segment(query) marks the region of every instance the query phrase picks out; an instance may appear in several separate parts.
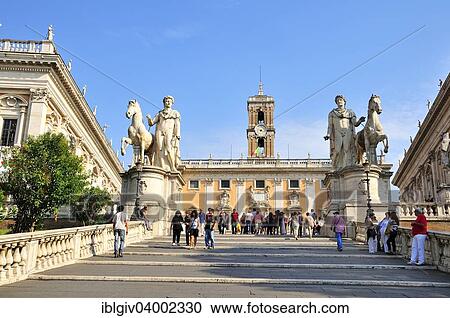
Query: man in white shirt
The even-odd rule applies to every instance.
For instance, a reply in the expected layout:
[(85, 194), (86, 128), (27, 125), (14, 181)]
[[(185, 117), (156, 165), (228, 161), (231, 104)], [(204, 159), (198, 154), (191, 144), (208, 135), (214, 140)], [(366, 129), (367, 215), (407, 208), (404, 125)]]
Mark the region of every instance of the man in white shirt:
[(127, 215), (124, 211), (124, 206), (120, 205), (117, 210), (118, 212), (114, 215), (113, 222), (113, 227), (115, 240), (114, 247), (114, 256), (115, 258), (119, 257), (123, 257), (123, 254), (125, 242), (125, 238), (128, 233), (128, 228)]

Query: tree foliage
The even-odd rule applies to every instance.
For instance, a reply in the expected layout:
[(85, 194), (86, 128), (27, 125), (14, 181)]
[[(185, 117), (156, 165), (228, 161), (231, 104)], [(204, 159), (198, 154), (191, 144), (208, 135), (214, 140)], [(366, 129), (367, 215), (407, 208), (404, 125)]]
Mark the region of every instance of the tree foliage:
[(108, 191), (101, 189), (97, 187), (87, 187), (79, 197), (75, 203), (73, 212), (77, 220), (81, 222), (85, 225), (90, 225), (94, 224), (98, 222), (99, 214), (104, 208), (112, 203), (111, 195)]
[(75, 195), (79, 195), (87, 184), (87, 176), (83, 171), (82, 161), (75, 154), (69, 145), (67, 140), (62, 134), (46, 133), (35, 137), (31, 137), (19, 148), (14, 149), (10, 158), (6, 160), (5, 166), (7, 170), (5, 188), (6, 192), (11, 195), (14, 203), (18, 207), (18, 211), (14, 228), (14, 232), (27, 232), (42, 228), (43, 219), (52, 215), (56, 217), (60, 207), (71, 202)]

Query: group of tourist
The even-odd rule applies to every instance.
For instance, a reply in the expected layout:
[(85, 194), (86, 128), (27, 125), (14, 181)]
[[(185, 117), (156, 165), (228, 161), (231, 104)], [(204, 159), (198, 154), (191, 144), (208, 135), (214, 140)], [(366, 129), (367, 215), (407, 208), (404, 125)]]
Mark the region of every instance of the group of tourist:
[(400, 223), (396, 212), (386, 212), (384, 219), (379, 223), (374, 213), (370, 212), (367, 216), (365, 221), (366, 231), (366, 237), (370, 254), (373, 254), (379, 251), (392, 255), (396, 254), (396, 244), (395, 239), (397, 235), (398, 231), (399, 223)]
[[(386, 212), (384, 219), (379, 222), (373, 212), (368, 214), (365, 223), (367, 234), (367, 241), (370, 254), (374, 254), (378, 251), (391, 255), (395, 255), (397, 252), (395, 240), (397, 236), (400, 223), (396, 212)], [(422, 266), (425, 262), (425, 242), (427, 235), (427, 221), (425, 215), (420, 209), (416, 209), (415, 212), (416, 220), (411, 223), (412, 229), (411, 233), (412, 237), (411, 252), (411, 257), (408, 264)]]
[[(195, 210), (185, 213), (184, 218), (178, 209), (170, 222), (173, 235), (172, 246), (180, 246), (181, 232), (185, 231), (186, 246), (192, 249), (196, 248), (199, 236), (204, 237), (206, 249), (215, 249), (214, 231), (217, 226), (220, 234), (224, 234), (231, 224), (232, 234), (277, 235), (287, 235), (288, 231), (296, 240), (305, 232), (311, 239), (313, 235), (320, 235), (320, 231), (325, 222), (320, 216), (318, 219), (314, 211), (309, 212), (303, 217), (302, 213), (294, 212), (289, 216), (278, 210), (274, 213), (270, 212), (264, 214), (256, 210), (246, 212), (241, 215), (234, 209), (230, 216), (225, 212), (215, 214), (213, 209), (209, 208), (207, 213)], [(386, 212), (384, 218), (379, 223), (374, 213), (369, 212), (365, 221), (367, 243), (370, 255), (379, 251), (394, 256), (397, 252), (396, 239), (400, 222), (396, 212)], [(415, 209), (416, 220), (411, 223), (412, 229), (412, 249), (409, 264), (414, 264), (420, 266), (425, 263), (425, 256), (424, 247), (427, 234), (427, 219), (421, 210)], [(113, 227), (115, 239), (114, 250), (114, 257), (123, 257), (125, 237), (128, 232), (127, 216), (123, 206), (119, 206), (118, 210), (113, 219)], [(336, 211), (330, 227), (335, 234), (338, 251), (343, 251), (343, 245), (342, 238), (345, 233), (346, 223), (343, 217)], [(144, 222), (146, 228), (150, 229), (149, 222)]]
[(317, 216), (313, 209), (310, 214), (308, 211), (305, 216), (300, 212), (294, 212), (287, 214), (277, 209), (274, 213), (270, 211), (265, 214), (255, 209), (252, 210), (242, 214), (240, 218), (233, 219), (232, 226), (232, 234), (237, 234), (274, 235), (285, 235), (289, 234), (298, 239), (304, 233), (311, 238), (314, 235), (320, 235), (320, 231), (324, 224), (323, 218)]
[(220, 234), (224, 234), (231, 229), (231, 234), (264, 235), (291, 235), (297, 240), (304, 233), (311, 238), (315, 235), (320, 235), (320, 232), (325, 223), (323, 219), (317, 216), (313, 209), (304, 216), (299, 212), (294, 212), (288, 215), (278, 210), (274, 212), (263, 213), (255, 209), (245, 212), (240, 215), (235, 208), (230, 214), (222, 211), (215, 213), (214, 209), (209, 208), (207, 214), (201, 210), (186, 211), (184, 218), (178, 209), (171, 221), (171, 227), (173, 236), (172, 243), (173, 246), (180, 246), (181, 232), (185, 231), (186, 246), (194, 249), (197, 245), (198, 236), (205, 237), (205, 248), (214, 248), (214, 230), (217, 229)]

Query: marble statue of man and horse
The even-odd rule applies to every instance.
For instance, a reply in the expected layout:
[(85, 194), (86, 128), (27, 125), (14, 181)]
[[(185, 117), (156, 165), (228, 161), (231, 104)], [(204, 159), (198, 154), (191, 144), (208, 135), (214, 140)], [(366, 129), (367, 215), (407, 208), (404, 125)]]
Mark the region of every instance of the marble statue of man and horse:
[(387, 135), (385, 134), (379, 118), (382, 111), (380, 96), (371, 94), (368, 104), (368, 110), (367, 121), (364, 128), (356, 134), (354, 129), (367, 120), (366, 117), (362, 117), (357, 120), (355, 113), (350, 109), (346, 108), (346, 101), (344, 96), (340, 95), (336, 96), (335, 102), (338, 107), (334, 109), (329, 113), (328, 120), (328, 128), (327, 135), (323, 138), (330, 141), (330, 156), (332, 160), (333, 168), (338, 170), (345, 167), (363, 163), (367, 161), (371, 164), (377, 164), (376, 148), (381, 141), (384, 146), (384, 152), (387, 153), (389, 148)]
[(139, 163), (145, 165), (149, 165), (162, 168), (167, 171), (176, 171), (181, 162), (179, 142), (180, 140), (180, 113), (172, 108), (175, 99), (171, 96), (165, 96), (163, 99), (164, 108), (153, 118), (149, 115), (145, 116), (150, 127), (156, 125), (155, 136), (147, 129), (143, 121), (143, 116), (141, 108), (139, 104), (136, 100), (129, 100), (126, 117), (131, 119), (131, 124), (128, 129), (128, 137), (123, 137), (121, 144), (121, 152), (124, 156), (128, 145), (134, 145), (133, 165)]

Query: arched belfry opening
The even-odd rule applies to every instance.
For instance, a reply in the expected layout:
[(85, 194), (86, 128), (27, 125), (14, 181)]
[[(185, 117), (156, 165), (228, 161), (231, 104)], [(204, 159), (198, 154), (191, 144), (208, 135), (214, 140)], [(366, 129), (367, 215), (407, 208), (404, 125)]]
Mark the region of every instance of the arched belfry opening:
[(263, 111), (261, 110), (259, 110), (258, 113), (258, 124), (263, 124), (265, 121), (264, 116), (265, 118), (265, 115)]

